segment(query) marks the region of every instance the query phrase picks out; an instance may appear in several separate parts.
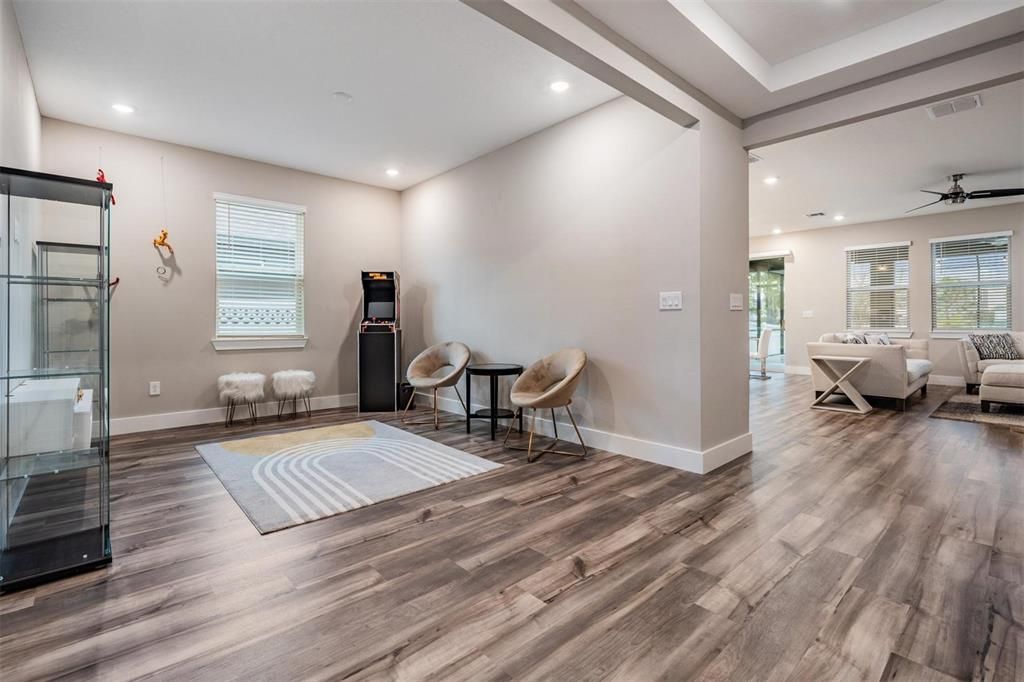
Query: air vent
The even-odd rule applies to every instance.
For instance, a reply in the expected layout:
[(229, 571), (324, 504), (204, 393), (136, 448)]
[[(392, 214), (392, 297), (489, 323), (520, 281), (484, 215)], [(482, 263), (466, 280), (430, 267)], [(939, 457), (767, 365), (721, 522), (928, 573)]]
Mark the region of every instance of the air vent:
[(927, 106), (926, 109), (930, 118), (935, 119), (954, 114), (974, 109), (981, 108), (982, 103), (980, 95), (976, 94), (957, 98)]
[(821, 217), (826, 215), (825, 213), (820, 211), (815, 211), (817, 212), (813, 212), (806, 214), (806, 217), (810, 218)]
[(762, 158), (752, 153), (748, 153), (748, 164), (753, 164), (758, 162), (762, 160)]

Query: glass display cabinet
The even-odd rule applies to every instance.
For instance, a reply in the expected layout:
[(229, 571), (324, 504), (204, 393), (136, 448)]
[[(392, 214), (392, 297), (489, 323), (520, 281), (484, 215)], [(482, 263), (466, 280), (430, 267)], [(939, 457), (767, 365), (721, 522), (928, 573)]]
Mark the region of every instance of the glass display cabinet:
[(0, 591), (7, 591), (107, 563), (111, 560), (109, 524), (109, 216), (111, 184), (0, 167), (0, 336), (4, 340), (0, 360)]

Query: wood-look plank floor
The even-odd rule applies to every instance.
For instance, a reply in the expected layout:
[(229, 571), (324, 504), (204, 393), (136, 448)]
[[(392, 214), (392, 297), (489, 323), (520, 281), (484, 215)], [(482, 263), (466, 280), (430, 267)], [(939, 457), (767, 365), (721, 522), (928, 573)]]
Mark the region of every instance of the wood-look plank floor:
[(906, 413), (878, 411), (866, 417), (809, 411), (810, 385), (805, 377), (780, 377), (750, 384), (755, 453), (703, 478), (604, 452), (585, 462), (549, 456), (533, 465), (487, 439), (487, 426), (414, 429), (427, 437), (507, 465), (494, 472), (261, 537), (193, 449), (193, 444), (251, 433), (359, 420), (352, 410), (319, 411), (309, 421), (187, 428), (116, 438), (112, 458), (114, 562), (110, 568), (0, 597), (0, 679), (330, 679), (561, 680), (600, 679), (812, 680), (849, 679), (1020, 680), (1024, 671), (1024, 432), (926, 417), (952, 389), (934, 389)]

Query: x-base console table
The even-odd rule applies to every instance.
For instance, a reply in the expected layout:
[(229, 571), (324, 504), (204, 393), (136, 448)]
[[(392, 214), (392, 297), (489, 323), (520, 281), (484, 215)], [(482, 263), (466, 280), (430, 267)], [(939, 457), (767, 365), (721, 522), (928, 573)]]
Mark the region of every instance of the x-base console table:
[[(830, 380), (831, 386), (815, 399), (810, 409), (824, 410), (860, 414), (868, 414), (874, 409), (852, 383), (850, 379), (858, 370), (871, 362), (869, 357), (861, 357), (817, 355), (809, 357), (815, 366)], [(852, 401), (853, 405), (845, 405), (825, 402), (836, 391), (840, 391)], [(841, 369), (836, 369), (836, 365), (845, 368), (845, 373), (840, 373)]]

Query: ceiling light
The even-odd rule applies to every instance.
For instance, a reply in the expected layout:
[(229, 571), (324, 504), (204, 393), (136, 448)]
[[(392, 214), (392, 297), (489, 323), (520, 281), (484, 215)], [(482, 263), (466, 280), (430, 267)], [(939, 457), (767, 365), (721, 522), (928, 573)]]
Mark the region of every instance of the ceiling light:
[(772, 231), (773, 234), (777, 235), (782, 233), (782, 229), (778, 227), (775, 227)]
[(837, 214), (833, 216), (833, 220), (837, 221), (841, 221), (845, 219), (845, 216), (841, 214)]
[(768, 185), (774, 185), (779, 182), (779, 178), (775, 176), (764, 177), (763, 182)]
[(113, 109), (118, 112), (124, 114), (130, 114), (135, 112), (135, 108), (129, 105), (117, 103), (112, 105)]
[(399, 175), (399, 171), (394, 168), (390, 168), (385, 171), (385, 173), (390, 177), (396, 177)]
[(563, 92), (569, 89), (570, 85), (567, 81), (555, 81), (549, 84), (549, 88), (553, 91), (559, 93)]

